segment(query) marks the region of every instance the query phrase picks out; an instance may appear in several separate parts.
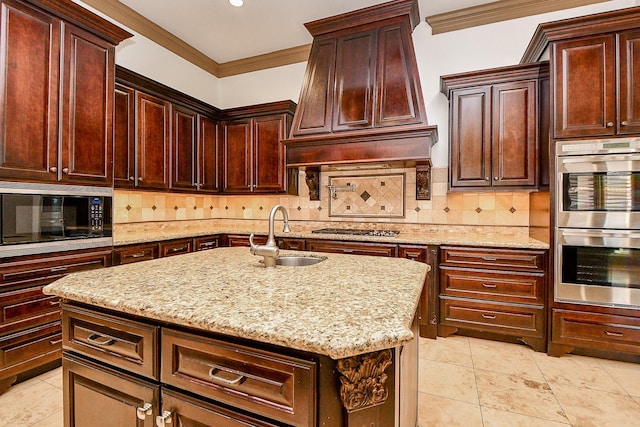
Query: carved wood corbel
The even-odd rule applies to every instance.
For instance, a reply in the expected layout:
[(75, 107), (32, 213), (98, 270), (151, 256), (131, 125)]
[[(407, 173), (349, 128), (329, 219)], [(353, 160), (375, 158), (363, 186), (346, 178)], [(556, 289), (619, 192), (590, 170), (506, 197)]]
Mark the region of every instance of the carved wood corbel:
[(347, 412), (352, 412), (382, 404), (387, 400), (389, 393), (386, 383), (388, 377), (385, 373), (386, 368), (392, 364), (392, 354), (390, 349), (386, 349), (378, 352), (374, 352), (338, 360), (336, 365), (337, 369), (341, 374), (340, 379), (340, 397), (343, 405)]
[(307, 185), (309, 189), (309, 199), (312, 201), (316, 201), (320, 200), (320, 168), (306, 168), (305, 173), (305, 180)]
[(416, 164), (416, 200), (431, 200), (431, 164), (426, 163), (424, 164)]

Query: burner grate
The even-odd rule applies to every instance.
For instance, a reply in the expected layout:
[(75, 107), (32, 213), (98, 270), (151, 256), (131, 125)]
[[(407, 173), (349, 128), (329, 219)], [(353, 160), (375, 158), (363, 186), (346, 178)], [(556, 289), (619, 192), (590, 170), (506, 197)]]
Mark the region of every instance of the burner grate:
[(312, 230), (312, 233), (323, 234), (331, 234), (354, 235), (369, 236), (392, 237), (396, 237), (400, 232), (396, 230), (383, 230), (361, 229), (354, 229), (332, 228), (322, 228), (324, 229)]

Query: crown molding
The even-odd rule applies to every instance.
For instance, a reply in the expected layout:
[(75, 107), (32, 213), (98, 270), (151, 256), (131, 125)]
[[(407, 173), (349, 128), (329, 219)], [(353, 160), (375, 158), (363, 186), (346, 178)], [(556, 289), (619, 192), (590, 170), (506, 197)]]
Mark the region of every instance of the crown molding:
[(123, 25), (151, 40), (216, 77), (221, 78), (249, 72), (307, 61), (310, 49), (310, 44), (291, 48), (256, 56), (223, 63), (218, 63), (201, 52), (132, 9), (117, 0), (81, 0), (86, 4), (105, 14)]
[(426, 17), (426, 22), (432, 27), (432, 35), (483, 25), (539, 14), (604, 2), (609, 0), (502, 0)]

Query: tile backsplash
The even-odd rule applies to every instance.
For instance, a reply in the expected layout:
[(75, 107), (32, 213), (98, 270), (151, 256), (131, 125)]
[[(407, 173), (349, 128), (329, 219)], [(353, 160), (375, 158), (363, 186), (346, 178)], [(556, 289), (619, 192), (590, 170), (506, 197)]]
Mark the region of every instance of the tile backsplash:
[(362, 175), (356, 176), (329, 176), (329, 217), (404, 218), (405, 188), (405, 174)]
[[(225, 219), (266, 220), (272, 205), (281, 204), (287, 208), (290, 219), (303, 221), (384, 222), (402, 223), (464, 225), (529, 226), (530, 196), (529, 192), (447, 193), (448, 168), (432, 168), (432, 200), (416, 200), (415, 168), (378, 170), (363, 172), (345, 171), (321, 172), (320, 201), (310, 201), (303, 174), (299, 178), (300, 196), (280, 195), (207, 195), (116, 190), (114, 196), (114, 223), (120, 224), (141, 222), (210, 219)], [(392, 192), (376, 194), (376, 203), (365, 209), (363, 205), (358, 206), (360, 211), (345, 215), (347, 204), (337, 204), (330, 197), (329, 184), (355, 182), (357, 191), (352, 193), (338, 192), (339, 200), (343, 201), (346, 194), (357, 196), (363, 201), (361, 190), (380, 186), (382, 176), (393, 177), (394, 187)], [(371, 215), (371, 211), (380, 211), (382, 206), (393, 211), (393, 215)], [(396, 205), (401, 203), (404, 208), (404, 215), (397, 215)], [(404, 183), (397, 186), (400, 175), (404, 178)]]

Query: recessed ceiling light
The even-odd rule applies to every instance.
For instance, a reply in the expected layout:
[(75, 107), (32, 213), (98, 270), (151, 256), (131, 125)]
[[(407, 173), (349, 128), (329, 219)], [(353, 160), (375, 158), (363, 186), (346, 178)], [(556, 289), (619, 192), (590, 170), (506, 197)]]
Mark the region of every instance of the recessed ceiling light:
[(234, 6), (236, 7), (240, 7), (243, 6), (243, 0), (229, 0), (229, 3)]

